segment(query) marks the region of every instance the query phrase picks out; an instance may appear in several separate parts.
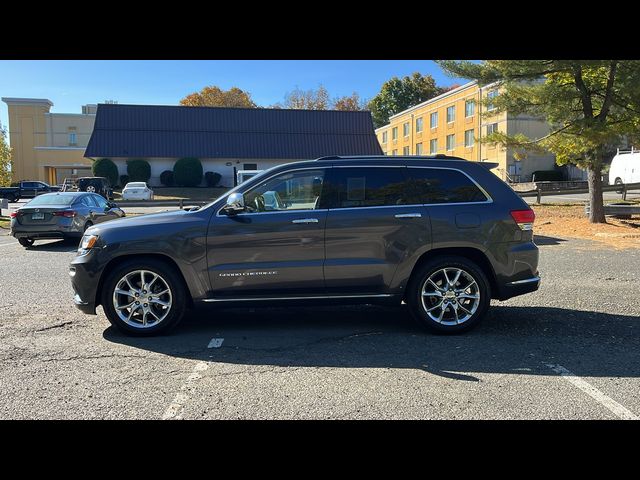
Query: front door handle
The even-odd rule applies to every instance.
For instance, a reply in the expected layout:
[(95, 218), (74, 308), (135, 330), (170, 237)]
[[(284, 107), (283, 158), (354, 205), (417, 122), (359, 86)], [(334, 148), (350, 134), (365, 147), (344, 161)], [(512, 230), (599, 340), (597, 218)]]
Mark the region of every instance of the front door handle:
[(297, 224), (303, 224), (314, 223), (318, 223), (318, 219), (314, 218), (306, 218), (302, 219), (298, 219), (292, 220), (292, 223)]
[(405, 214), (397, 214), (396, 213), (395, 218), (420, 218), (422, 214), (418, 213), (407, 213)]

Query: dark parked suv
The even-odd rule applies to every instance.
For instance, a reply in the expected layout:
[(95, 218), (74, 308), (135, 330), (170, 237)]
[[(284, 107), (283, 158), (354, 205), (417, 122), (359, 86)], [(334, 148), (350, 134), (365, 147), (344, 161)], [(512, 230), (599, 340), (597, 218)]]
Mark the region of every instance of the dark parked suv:
[(405, 303), (417, 321), (431, 330), (448, 333), (465, 331), (480, 322), (492, 299), (503, 300), (539, 289), (538, 250), (533, 241), (533, 212), (511, 188), (481, 164), (451, 157), (382, 157), (330, 157), (278, 166), (257, 175), (203, 208), (148, 215), (96, 225), (87, 230), (70, 268), (76, 306), (91, 315), (100, 303), (111, 323), (127, 333), (157, 334), (177, 325), (187, 308), (202, 303), (246, 306), (317, 302)]

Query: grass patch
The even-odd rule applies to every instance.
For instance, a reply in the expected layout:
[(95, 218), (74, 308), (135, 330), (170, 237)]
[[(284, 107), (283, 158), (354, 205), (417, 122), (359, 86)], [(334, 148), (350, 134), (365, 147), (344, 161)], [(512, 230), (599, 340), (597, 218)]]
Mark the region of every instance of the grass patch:
[(10, 218), (5, 216), (0, 216), (0, 228), (7, 229), (11, 228), (10, 227)]
[[(219, 197), (229, 190), (228, 188), (222, 188), (218, 187), (214, 188), (196, 187), (153, 187), (154, 195), (154, 200), (160, 201), (167, 200), (181, 200), (179, 199), (194, 201), (211, 201)], [(114, 201), (122, 200), (121, 191), (114, 190)]]

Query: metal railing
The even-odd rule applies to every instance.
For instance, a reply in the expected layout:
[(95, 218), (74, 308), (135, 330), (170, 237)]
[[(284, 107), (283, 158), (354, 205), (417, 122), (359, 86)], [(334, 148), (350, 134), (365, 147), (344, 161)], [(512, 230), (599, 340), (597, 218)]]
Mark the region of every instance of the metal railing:
[[(588, 188), (569, 189), (561, 190), (543, 190), (538, 188), (536, 189), (527, 191), (515, 192), (521, 197), (536, 197), (536, 203), (541, 204), (541, 196), (555, 196), (573, 194), (590, 193)], [(626, 200), (627, 192), (631, 190), (640, 190), (640, 183), (628, 183), (630, 184), (608, 185), (602, 185), (602, 192), (612, 192), (610, 191), (619, 192), (622, 196), (622, 200)]]

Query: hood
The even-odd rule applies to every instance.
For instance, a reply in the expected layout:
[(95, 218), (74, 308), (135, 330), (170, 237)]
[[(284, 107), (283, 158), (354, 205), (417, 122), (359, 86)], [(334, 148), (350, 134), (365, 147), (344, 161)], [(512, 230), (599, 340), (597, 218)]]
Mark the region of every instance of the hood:
[(98, 224), (91, 227), (85, 232), (88, 234), (99, 235), (102, 233), (107, 233), (111, 231), (127, 229), (135, 230), (136, 229), (141, 229), (145, 227), (175, 224), (187, 222), (191, 222), (199, 220), (196, 214), (202, 211), (190, 212), (186, 210), (172, 211), (134, 216), (127, 217)]

